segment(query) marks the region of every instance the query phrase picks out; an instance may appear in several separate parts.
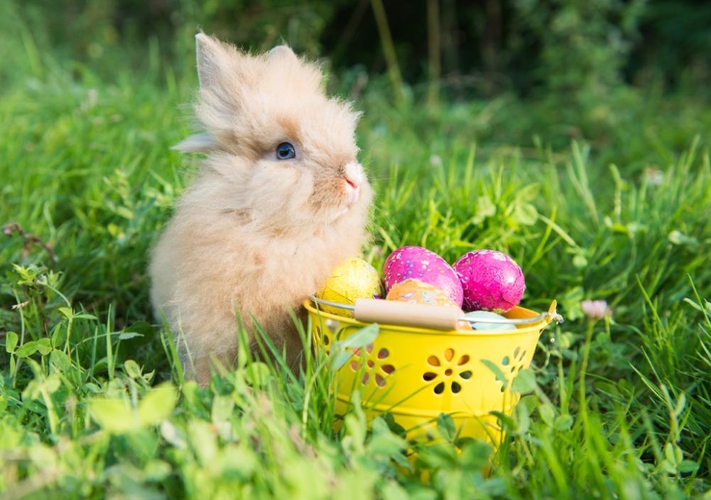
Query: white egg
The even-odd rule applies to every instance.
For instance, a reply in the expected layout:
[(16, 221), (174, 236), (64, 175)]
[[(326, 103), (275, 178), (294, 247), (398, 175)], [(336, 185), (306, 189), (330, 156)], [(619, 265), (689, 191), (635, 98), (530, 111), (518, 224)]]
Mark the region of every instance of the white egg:
[(485, 320), (489, 319), (506, 320), (506, 318), (502, 315), (487, 311), (473, 311), (465, 314), (466, 318), (481, 320), (470, 324), (474, 330), (483, 331), (505, 331), (516, 330), (516, 325), (509, 323), (502, 323), (488, 322)]

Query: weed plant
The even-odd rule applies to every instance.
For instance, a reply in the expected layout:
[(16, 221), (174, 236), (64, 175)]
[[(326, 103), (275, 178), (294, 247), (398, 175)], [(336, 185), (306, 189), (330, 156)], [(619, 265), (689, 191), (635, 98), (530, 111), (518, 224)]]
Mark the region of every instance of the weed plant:
[[(445, 443), (408, 443), (392, 420), (384, 416), (369, 422), (359, 409), (346, 416), (340, 429), (334, 431), (333, 360), (318, 350), (307, 357), (303, 372), (293, 375), (283, 369), (279, 356), (269, 363), (243, 358), (234, 369), (221, 368), (205, 390), (182, 378), (170, 332), (152, 318), (147, 296), (146, 255), (192, 169), (192, 163), (168, 149), (190, 132), (182, 104), (190, 99), (193, 78), (178, 79), (157, 69), (142, 76), (121, 70), (114, 82), (101, 81), (84, 67), (77, 78), (67, 66), (42, 54), (37, 67), (43, 72), (20, 72), (0, 95), (0, 219), (4, 233), (0, 242), (0, 490), (1, 498), (383, 498), (387, 499), (532, 498), (709, 498), (711, 494), (711, 376), (711, 272), (708, 263), (711, 241), (711, 170), (706, 133), (711, 114), (701, 108), (676, 114), (694, 98), (654, 101), (652, 110), (631, 106), (625, 119), (608, 129), (615, 139), (603, 144), (580, 140), (559, 148), (542, 130), (538, 139), (521, 136), (522, 124), (547, 108), (513, 101), (448, 105), (423, 109), (412, 102), (393, 109), (374, 88), (360, 101), (365, 115), (360, 131), (363, 157), (377, 192), (368, 257), (378, 268), (391, 250), (406, 244), (424, 245), (451, 261), (469, 249), (486, 247), (506, 251), (521, 264), (528, 281), (523, 305), (542, 311), (556, 298), (567, 322), (542, 333), (533, 366), (515, 380), (524, 396), (512, 415), (500, 415), (508, 435), (497, 451), (478, 441), (458, 441), (446, 416), (438, 421)], [(605, 300), (611, 313), (591, 317), (582, 307), (583, 300)], [(404, 458), (414, 449), (417, 459)]]

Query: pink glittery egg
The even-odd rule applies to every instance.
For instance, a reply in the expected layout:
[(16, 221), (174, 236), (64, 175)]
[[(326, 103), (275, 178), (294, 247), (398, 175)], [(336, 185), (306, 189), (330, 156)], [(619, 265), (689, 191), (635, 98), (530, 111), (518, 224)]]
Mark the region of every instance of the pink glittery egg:
[(417, 246), (406, 246), (397, 249), (389, 255), (384, 264), (384, 284), (388, 293), (393, 285), (408, 279), (415, 279), (439, 288), (444, 291), (457, 306), (461, 308), (463, 301), (463, 293), (461, 281), (450, 265), (440, 256), (434, 252), (425, 248)]
[(469, 252), (460, 257), (453, 267), (461, 282), (464, 296), (463, 306), (466, 311), (483, 310), (499, 313), (508, 311), (519, 304), (525, 290), (525, 281), (523, 273), (517, 263), (506, 254), (493, 250), (482, 249)]

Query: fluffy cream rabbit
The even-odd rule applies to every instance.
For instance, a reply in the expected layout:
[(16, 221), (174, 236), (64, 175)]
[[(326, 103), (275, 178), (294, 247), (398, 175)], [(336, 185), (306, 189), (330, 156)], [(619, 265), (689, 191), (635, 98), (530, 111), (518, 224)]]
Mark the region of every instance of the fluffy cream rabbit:
[(316, 65), (301, 60), (287, 46), (280, 46), (263, 55), (249, 55), (202, 33), (197, 35), (197, 65), (200, 88), (194, 111), (205, 132), (184, 140), (176, 148), (183, 151), (206, 153), (198, 174), (177, 203), (174, 215), (151, 253), (150, 275), (152, 280), (151, 300), (158, 318), (165, 316), (178, 343), (182, 366), (187, 374), (204, 384), (209, 381), (213, 356), (228, 367), (237, 357), (239, 320), (250, 333), (254, 331), (253, 320), (263, 327), (278, 348), (285, 350), (290, 366), (297, 364), (303, 347), (290, 314), (291, 309), (302, 316), (301, 301), (321, 287), (336, 264), (359, 253), (367, 237), (366, 228), (372, 191), (357, 157), (358, 150), (354, 138), (358, 115), (347, 103), (324, 96), (321, 71)]

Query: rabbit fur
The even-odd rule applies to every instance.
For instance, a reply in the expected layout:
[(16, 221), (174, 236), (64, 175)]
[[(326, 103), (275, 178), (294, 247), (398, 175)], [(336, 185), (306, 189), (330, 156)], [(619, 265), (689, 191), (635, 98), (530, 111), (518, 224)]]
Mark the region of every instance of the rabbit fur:
[(366, 228), (373, 193), (356, 153), (355, 129), (359, 116), (348, 103), (327, 97), (322, 90), (321, 68), (296, 56), (290, 48), (281, 45), (260, 56), (246, 53), (199, 32), (196, 37), (199, 90), (194, 110), (203, 132), (180, 142), (176, 150), (205, 153), (197, 174), (177, 202), (174, 213), (153, 249), (150, 261), (151, 299), (157, 318), (165, 318), (177, 341), (181, 364), (186, 374), (204, 385), (210, 380), (213, 358), (228, 367), (238, 356), (238, 324), (243, 324), (254, 348), (254, 321), (262, 327), (294, 368), (303, 349), (291, 312), (303, 318), (302, 301), (322, 287), (334, 267), (349, 257), (358, 255), (368, 238)]

